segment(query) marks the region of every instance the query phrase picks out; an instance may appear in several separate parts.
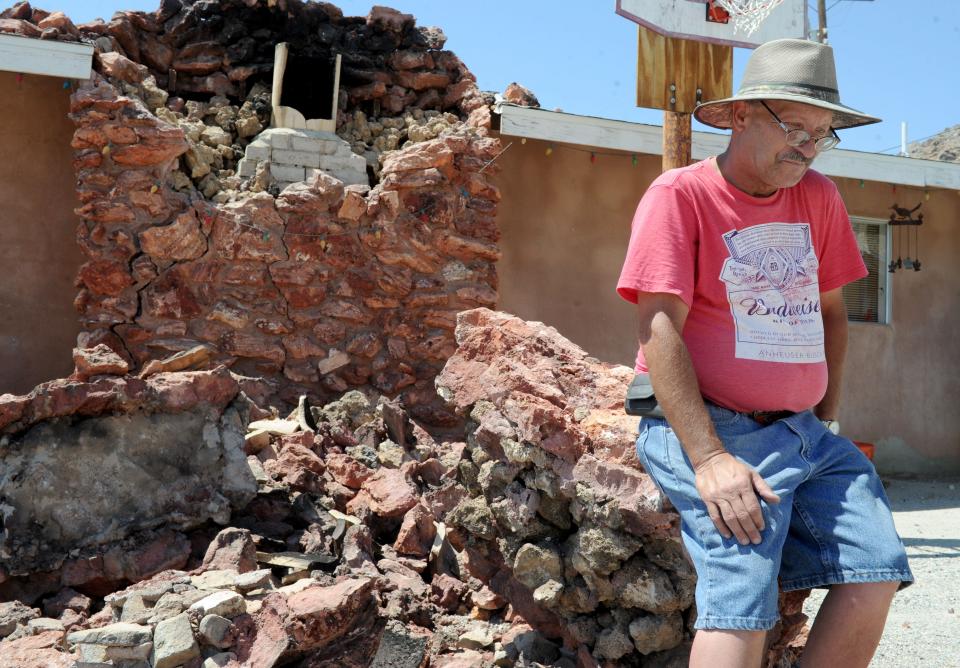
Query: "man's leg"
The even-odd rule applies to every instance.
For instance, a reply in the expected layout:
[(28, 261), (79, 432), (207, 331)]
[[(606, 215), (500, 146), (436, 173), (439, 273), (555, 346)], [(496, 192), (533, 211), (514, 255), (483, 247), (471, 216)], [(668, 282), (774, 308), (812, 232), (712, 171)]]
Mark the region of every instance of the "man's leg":
[(767, 631), (702, 630), (698, 630), (695, 636), (689, 662), (690, 668), (760, 668), (762, 660)]
[(842, 666), (846, 668), (868, 667), (882, 634), (891, 602), (900, 582), (877, 582), (841, 584), (832, 586), (817, 615), (802, 656), (802, 665), (806, 668), (817, 668), (821, 666)]

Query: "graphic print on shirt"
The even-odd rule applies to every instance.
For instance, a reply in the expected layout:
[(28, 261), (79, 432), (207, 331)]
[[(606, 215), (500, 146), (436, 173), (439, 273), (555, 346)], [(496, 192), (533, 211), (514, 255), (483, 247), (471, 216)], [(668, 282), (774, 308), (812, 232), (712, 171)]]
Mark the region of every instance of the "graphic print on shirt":
[(737, 358), (764, 361), (794, 363), (817, 363), (825, 360), (823, 327), (820, 306), (817, 259), (812, 244), (809, 223), (767, 223), (740, 230), (733, 230), (722, 235), (730, 256), (724, 263), (719, 277), (726, 284), (727, 294), (734, 321), (736, 341), (735, 354)]

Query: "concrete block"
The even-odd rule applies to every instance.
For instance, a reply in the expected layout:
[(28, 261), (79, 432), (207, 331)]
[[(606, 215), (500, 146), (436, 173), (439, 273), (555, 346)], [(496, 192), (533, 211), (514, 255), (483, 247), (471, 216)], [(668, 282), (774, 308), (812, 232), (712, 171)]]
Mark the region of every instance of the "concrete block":
[(256, 161), (265, 160), (269, 160), (271, 157), (271, 148), (268, 144), (256, 145), (252, 143), (245, 148), (245, 158)]
[(290, 150), (292, 147), (292, 141), (293, 137), (301, 135), (299, 131), (288, 128), (270, 128), (262, 133), (257, 139), (261, 138), (268, 142), (273, 149)]
[(278, 181), (292, 182), (303, 181), (305, 178), (305, 171), (304, 167), (300, 167), (271, 163), (271, 175)]
[(243, 178), (248, 178), (254, 176), (256, 171), (256, 165), (260, 161), (246, 157), (239, 161), (237, 169), (237, 175)]
[(320, 154), (316, 152), (274, 149), (272, 153), (272, 158), (273, 162), (282, 164), (316, 168), (320, 163)]
[(325, 141), (323, 140), (308, 136), (295, 136), (291, 138), (291, 149), (295, 151), (305, 151), (315, 153), (320, 153), (321, 147), (325, 145)]

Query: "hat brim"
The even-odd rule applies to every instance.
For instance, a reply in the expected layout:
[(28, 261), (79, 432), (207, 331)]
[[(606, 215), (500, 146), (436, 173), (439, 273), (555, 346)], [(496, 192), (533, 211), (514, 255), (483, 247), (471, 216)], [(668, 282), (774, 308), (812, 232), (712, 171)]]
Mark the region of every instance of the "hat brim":
[(693, 112), (695, 118), (702, 123), (720, 129), (730, 129), (732, 124), (732, 103), (738, 101), (779, 100), (804, 104), (828, 110), (834, 113), (831, 128), (836, 129), (851, 128), (881, 122), (880, 118), (872, 117), (852, 108), (796, 94), (771, 92), (743, 93), (732, 97), (700, 104)]

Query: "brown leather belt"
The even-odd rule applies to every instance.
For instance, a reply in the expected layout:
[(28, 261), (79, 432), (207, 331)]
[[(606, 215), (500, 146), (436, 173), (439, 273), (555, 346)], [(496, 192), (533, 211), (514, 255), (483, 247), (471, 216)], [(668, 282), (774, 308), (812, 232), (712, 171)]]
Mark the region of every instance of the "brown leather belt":
[(779, 411), (756, 411), (744, 413), (743, 414), (753, 420), (763, 425), (768, 425), (787, 417), (794, 415), (794, 412), (783, 410)]

